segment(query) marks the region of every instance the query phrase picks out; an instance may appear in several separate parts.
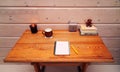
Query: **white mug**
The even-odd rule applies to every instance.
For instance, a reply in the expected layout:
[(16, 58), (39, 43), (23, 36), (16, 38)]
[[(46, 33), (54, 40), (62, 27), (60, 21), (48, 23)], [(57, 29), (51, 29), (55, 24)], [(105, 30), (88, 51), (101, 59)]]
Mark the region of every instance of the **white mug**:
[(48, 37), (52, 37), (53, 33), (52, 29), (50, 28), (46, 28), (42, 33), (44, 36), (50, 38)]

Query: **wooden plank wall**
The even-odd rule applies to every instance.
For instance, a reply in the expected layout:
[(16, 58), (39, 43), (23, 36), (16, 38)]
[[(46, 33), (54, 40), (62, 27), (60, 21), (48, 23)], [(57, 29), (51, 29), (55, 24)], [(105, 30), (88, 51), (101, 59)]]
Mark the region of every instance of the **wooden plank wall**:
[(63, 30), (67, 30), (69, 25), (68, 23), (69, 21), (78, 23), (78, 27), (81, 24), (85, 23), (85, 20), (89, 18), (91, 18), (92, 19), (94, 24), (97, 26), (99, 34), (102, 38), (105, 44), (111, 52), (115, 60), (115, 63), (109, 63), (112, 64), (120, 64), (120, 0), (0, 0), (0, 64), (3, 64), (3, 59), (14, 45), (15, 43), (19, 38), (23, 32), (24, 30), (29, 29), (29, 25), (32, 23), (37, 23), (40, 30), (42, 30), (45, 28), (50, 27), (54, 29), (54, 30), (58, 29)]

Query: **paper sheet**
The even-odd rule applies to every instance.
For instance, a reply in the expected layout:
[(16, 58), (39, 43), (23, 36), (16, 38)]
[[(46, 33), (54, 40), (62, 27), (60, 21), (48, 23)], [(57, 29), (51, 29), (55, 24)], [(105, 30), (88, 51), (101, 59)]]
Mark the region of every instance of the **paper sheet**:
[(68, 41), (56, 41), (55, 46), (55, 55), (69, 55), (70, 54), (70, 50), (69, 43)]

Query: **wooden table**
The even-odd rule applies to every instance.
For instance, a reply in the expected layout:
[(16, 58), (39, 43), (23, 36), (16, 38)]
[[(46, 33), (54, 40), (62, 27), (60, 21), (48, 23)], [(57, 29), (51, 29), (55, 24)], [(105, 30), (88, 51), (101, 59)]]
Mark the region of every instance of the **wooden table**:
[[(44, 69), (44, 66), (49, 65), (75, 65), (80, 66), (82, 62), (82, 72), (85, 72), (88, 64), (92, 62), (113, 62), (113, 58), (111, 54), (108, 50), (104, 44), (102, 40), (99, 36), (81, 36), (77, 30), (77, 32), (61, 31), (53, 31), (53, 38), (46, 38), (42, 35), (42, 31), (39, 31), (39, 32), (35, 34), (30, 34), (32, 33), (28, 30), (26, 30), (20, 38), (12, 49), (9, 53), (5, 59), (5, 62), (29, 62), (33, 64), (36, 72), (41, 72), (41, 70), (40, 68)], [(70, 46), (70, 55), (68, 56), (55, 56), (54, 53), (54, 44), (56, 40), (65, 41), (69, 41), (71, 46), (73, 44), (79, 53), (77, 55), (74, 51)]]

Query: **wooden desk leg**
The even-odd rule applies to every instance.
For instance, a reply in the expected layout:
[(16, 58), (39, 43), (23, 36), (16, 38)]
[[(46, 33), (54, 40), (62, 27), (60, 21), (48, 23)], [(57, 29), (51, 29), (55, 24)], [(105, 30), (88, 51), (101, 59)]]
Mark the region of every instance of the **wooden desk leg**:
[(81, 72), (81, 67), (80, 66), (76, 67), (78, 68), (78, 72)]
[(34, 67), (35, 72), (41, 72), (40, 68), (39, 63), (32, 63), (32, 64)]
[(45, 70), (45, 66), (40, 66), (40, 68), (41, 72), (44, 72)]
[(88, 66), (89, 63), (83, 63), (82, 66), (82, 72), (86, 72), (86, 70)]

